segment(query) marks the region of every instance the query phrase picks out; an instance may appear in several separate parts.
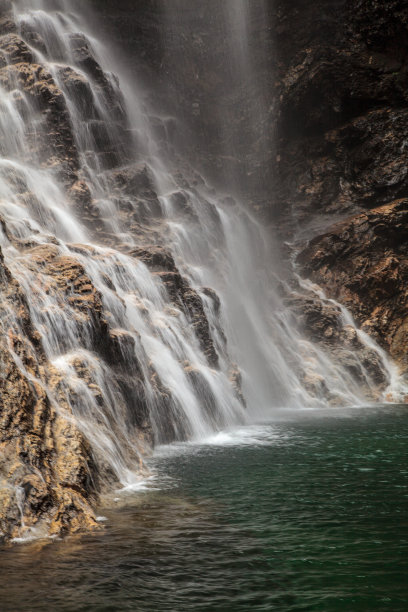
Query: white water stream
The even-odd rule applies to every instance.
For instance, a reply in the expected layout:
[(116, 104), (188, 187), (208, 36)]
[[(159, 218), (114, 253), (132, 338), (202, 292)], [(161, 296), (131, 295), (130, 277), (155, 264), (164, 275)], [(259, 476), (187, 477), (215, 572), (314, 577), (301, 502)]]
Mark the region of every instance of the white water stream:
[[(89, 439), (98, 457), (102, 457), (125, 486), (133, 482), (138, 466), (134, 450), (138, 439), (136, 414), (141, 404), (146, 408), (156, 442), (189, 438), (202, 439), (221, 429), (269, 417), (274, 409), (323, 406), (324, 398), (311, 395), (303, 384), (305, 366), (322, 379), (342, 404), (367, 404), (367, 397), (357, 381), (319, 347), (302, 337), (276, 290), (278, 265), (269, 234), (245, 209), (243, 204), (215, 191), (199, 175), (187, 170), (183, 180), (175, 173), (176, 161), (163, 155), (150, 128), (148, 112), (143, 109), (141, 92), (120, 73), (120, 65), (113, 65), (109, 45), (92, 36), (80, 14), (73, 11), (68, 2), (55, 4), (52, 10), (38, 0), (14, 2), (15, 19), (33, 55), (33, 62), (46, 68), (63, 94), (78, 156), (78, 177), (87, 184), (99, 219), (101, 240), (67, 195), (67, 184), (53, 164), (36, 154), (34, 144), (44, 136), (43, 116), (18, 78), (0, 92), (0, 243), (6, 264), (26, 294), (34, 327), (40, 333), (47, 361), (61, 378), (57, 392), (42, 381), (56, 406), (64, 399), (64, 405)], [(146, 166), (160, 206), (154, 237), (171, 250), (178, 268), (201, 297), (219, 364), (210, 364), (186, 312), (171, 301), (161, 278), (129, 252), (147, 242), (129, 229), (109, 180), (113, 169), (142, 163)], [(33, 261), (36, 245), (53, 250), (53, 257), (75, 260), (102, 296), (103, 315), (118, 339), (117, 361), (125, 361), (124, 369), (142, 381), (129, 400), (117, 383), (114, 366), (97, 351), (91, 313), (79, 313), (68, 292), (54, 286), (46, 262)], [(90, 55), (103, 70), (104, 87), (98, 83), (94, 72), (74, 54), (72, 41), (80, 39), (92, 50)], [(245, 31), (246, 2), (228, 3), (227, 17), (233, 10), (232, 30)], [(361, 336), (380, 356), (394, 391), (399, 384), (395, 369), (371, 339)], [(247, 40), (237, 47), (237, 69), (251, 70)], [(241, 372), (245, 409), (230, 380), (235, 363)], [(107, 163), (101, 152), (100, 139), (108, 143), (116, 159)], [(140, 199), (127, 194), (127, 206), (138, 216)], [(82, 82), (82, 94), (69, 86), (68, 72)], [(152, 200), (146, 199), (144, 216), (152, 215)], [(33, 44), (33, 32), (39, 36), (42, 44)], [(353, 324), (348, 314), (343, 310), (348, 326)], [(220, 297), (220, 307), (211, 289)]]

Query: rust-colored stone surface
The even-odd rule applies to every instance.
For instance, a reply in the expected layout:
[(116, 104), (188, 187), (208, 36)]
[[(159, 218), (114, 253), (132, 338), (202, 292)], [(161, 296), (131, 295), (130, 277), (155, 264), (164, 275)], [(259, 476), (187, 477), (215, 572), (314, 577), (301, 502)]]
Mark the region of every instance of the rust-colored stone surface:
[(55, 534), (59, 535), (97, 526), (91, 504), (95, 489), (92, 483), (94, 468), (88, 443), (70, 419), (69, 411), (64, 413), (64, 406), (55, 406), (46, 391), (46, 365), (39, 335), (33, 329), (24, 294), (0, 258), (0, 317), (3, 331), (0, 338), (0, 537), (27, 537), (34, 528), (37, 535)]

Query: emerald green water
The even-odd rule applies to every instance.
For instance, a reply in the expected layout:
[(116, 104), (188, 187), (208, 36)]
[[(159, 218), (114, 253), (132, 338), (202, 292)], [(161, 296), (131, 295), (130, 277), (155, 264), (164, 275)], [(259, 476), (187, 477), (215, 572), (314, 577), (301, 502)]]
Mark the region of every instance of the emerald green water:
[(408, 407), (390, 407), (327, 413), (311, 412), (284, 414), (275, 423), (230, 434), (222, 434), (205, 445), (162, 449), (152, 463), (158, 475), (144, 491), (122, 494), (113, 505), (100, 511), (107, 519), (103, 532), (49, 543), (37, 542), (0, 549), (0, 608), (1, 612), (50, 611), (180, 611), (189, 610), (228, 611), (276, 610), (280, 612), (299, 611), (396, 612), (408, 610), (408, 444)]

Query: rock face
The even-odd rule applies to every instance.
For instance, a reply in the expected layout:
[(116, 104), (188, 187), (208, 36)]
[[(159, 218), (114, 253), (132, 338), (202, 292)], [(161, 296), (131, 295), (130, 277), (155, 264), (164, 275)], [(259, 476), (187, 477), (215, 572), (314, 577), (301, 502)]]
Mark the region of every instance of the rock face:
[[(243, 193), (255, 203), (270, 201), (268, 191), (271, 185), (270, 169), (274, 146), (274, 131), (270, 129), (275, 111), (272, 95), (275, 76), (273, 49), (273, 3), (266, 0), (207, 0), (198, 4), (181, 0), (141, 0), (136, 11), (131, 0), (122, 1), (119, 8), (114, 0), (92, 0), (93, 9), (99, 17), (99, 25), (118, 46), (130, 50), (122, 57), (128, 71), (153, 88), (154, 94), (151, 103), (156, 112), (182, 118), (182, 122), (168, 122), (165, 127), (171, 142), (209, 176), (214, 183)], [(243, 16), (247, 23), (239, 23)], [(250, 54), (250, 67), (246, 62)], [(259, 215), (265, 209), (258, 208)]]
[[(15, 23), (12, 2), (0, 0), (0, 88), (6, 104), (10, 101), (12, 118), (18, 115), (15, 141), (13, 127), (0, 124), (4, 138), (0, 143), (0, 201), (5, 215), (0, 217), (0, 236), (4, 249), (0, 258), (0, 539), (64, 534), (97, 527), (93, 508), (104, 487), (118, 486), (118, 470), (129, 466), (144, 473), (143, 457), (155, 444), (188, 436), (171, 389), (167, 388), (144, 351), (138, 330), (123, 323), (131, 299), (141, 327), (145, 322), (167, 330), (163, 317), (152, 324), (149, 309), (163, 310), (166, 315), (183, 321), (183, 334), (197, 345), (206, 367), (219, 371), (219, 357), (205, 308), (204, 295), (219, 310), (219, 299), (210, 288), (193, 288), (164, 245), (168, 237), (162, 207), (149, 166), (136, 157), (118, 80), (100, 67), (88, 38), (79, 33), (67, 37), (72, 64), (50, 68), (48, 43), (28, 18)], [(172, 194), (177, 218), (198, 222), (181, 188), (190, 188), (187, 180), (179, 175), (180, 189)], [(178, 365), (195, 389), (206, 386), (198, 370), (187, 360)], [(154, 295), (154, 306), (144, 299), (132, 276), (136, 268)], [(242, 401), (239, 370), (231, 364), (231, 393)], [(210, 418), (220, 419), (208, 393)], [(51, 190), (54, 201), (47, 199), (47, 190)]]
[[(279, 74), (280, 116), (278, 122), (279, 143), (275, 168), (276, 192), (275, 214), (279, 224), (301, 252), (298, 258), (301, 273), (321, 285), (327, 294), (347, 306), (363, 329), (372, 336), (406, 369), (405, 329), (408, 316), (405, 284), (407, 255), (405, 251), (406, 198), (408, 187), (406, 137), (408, 122), (408, 12), (405, 0), (386, 2), (362, 0), (355, 2), (345, 0), (308, 2), (298, 0), (290, 4), (280, 2), (276, 15)], [(311, 241), (305, 249), (305, 240)]]
[(332, 361), (340, 369), (342, 377), (348, 377), (349, 384), (358, 386), (366, 398), (372, 401), (380, 400), (390, 381), (383, 365), (382, 360), (377, 350), (367, 345), (361, 338), (356, 328), (345, 321), (340, 307), (328, 299), (322, 298), (317, 292), (295, 284), (289, 292), (286, 288), (284, 299), (284, 303), (293, 317), (291, 323), (293, 327), (301, 332), (303, 337), (311, 342), (303, 356), (303, 370), (300, 374), (300, 379), (304, 387), (312, 397), (318, 397), (325, 400), (328, 405), (342, 405), (344, 399), (332, 389), (327, 383), (324, 376), (316, 374), (313, 370), (314, 352), (321, 350), (325, 360), (329, 356)]
[(304, 274), (310, 277), (352, 312), (362, 329), (376, 339), (406, 371), (408, 366), (406, 348), (407, 320), (408, 313), (407, 292), (408, 264), (407, 241), (408, 201), (403, 198), (352, 217), (330, 228), (325, 235), (314, 238), (298, 257), (298, 262)]
[[(76, 31), (66, 38), (72, 65), (49, 63), (47, 41), (28, 18), (16, 23), (11, 1), (0, 0), (0, 88), (23, 122), (25, 144), (17, 157), (13, 140), (0, 142), (1, 172), (9, 205), (18, 209), (17, 222), (0, 217), (0, 235), (5, 246), (0, 263), (0, 538), (47, 534), (59, 535), (97, 526), (93, 507), (104, 485), (118, 483), (105, 439), (120, 447), (119, 462), (126, 459), (143, 470), (143, 456), (154, 444), (188, 436), (174, 399), (177, 390), (167, 387), (141, 345), (139, 333), (120, 325), (131, 302), (141, 328), (149, 318), (149, 305), (136, 292), (125, 296), (130, 265), (142, 269), (144, 282), (153, 284), (163, 311), (154, 322), (156, 334), (170, 333), (169, 317), (182, 321), (184, 335), (195, 340), (208, 376), (226, 366), (237, 399), (244, 405), (238, 367), (228, 361), (225, 337), (218, 322), (221, 301), (211, 288), (191, 286), (186, 270), (169, 252), (166, 212), (149, 165), (132, 151), (144, 151), (141, 136), (130, 131), (118, 80), (100, 67), (89, 39)], [(250, 198), (252, 208), (276, 227), (297, 254), (297, 269), (348, 308), (359, 322), (407, 371), (406, 342), (408, 319), (406, 234), (408, 173), (406, 131), (408, 116), (408, 10), (404, 0), (329, 0), (278, 2), (251, 1), (246, 24), (252, 64), (244, 70), (237, 44), (231, 50), (222, 30), (228, 5), (235, 11), (237, 2), (212, 0), (183, 12), (183, 38), (180, 34), (177, 11), (169, 11), (169, 2), (162, 0), (117, 3), (97, 0), (95, 7), (105, 19), (104, 31), (129, 45), (126, 68), (156, 86), (158, 114), (148, 118), (158, 146), (174, 157), (173, 145), (179, 146), (217, 180), (224, 179)], [(374, 401), (389, 383), (377, 352), (368, 347), (333, 302), (295, 280), (287, 261), (282, 301), (291, 314), (293, 328), (340, 367)], [(200, 221), (185, 192), (193, 192), (197, 176), (188, 181), (179, 171), (168, 203), (176, 220), (196, 229)], [(52, 204), (46, 211), (29, 180), (35, 171), (47, 187), (57, 184), (54, 199), (87, 229), (86, 238), (59, 218)], [(209, 422), (219, 423), (216, 402), (199, 369), (188, 358), (176, 363), (193, 388), (200, 392)], [(312, 359), (307, 348), (299, 379), (311, 395), (335, 404), (340, 401), (307, 363)], [(200, 201), (215, 235), (220, 225), (210, 203)], [(182, 115), (189, 128), (182, 131), (172, 118), (158, 116), (164, 110)], [(29, 233), (21, 230), (27, 216), (32, 224)], [(234, 71), (228, 60), (236, 52)], [(183, 344), (171, 337), (178, 352)], [(70, 237), (57, 237), (61, 227)], [(98, 423), (97, 435), (89, 423)]]
[(26, 537), (35, 531), (37, 535), (62, 534), (96, 526), (95, 516), (91, 506), (96, 490), (96, 473), (88, 442), (76, 426), (62, 415), (46, 392), (47, 366), (38, 333), (33, 330), (25, 297), (18, 284), (13, 278), (1, 258), (0, 263), (0, 290), (2, 299), (0, 309), (1, 324), (6, 333), (2, 334), (0, 344), (0, 360), (1, 366), (0, 389), (0, 529), (2, 537)]
[[(294, 211), (295, 222), (307, 222), (314, 213), (346, 215), (359, 210), (376, 206), (401, 196), (406, 188), (404, 133), (406, 122), (407, 45), (406, 40), (406, 17), (400, 17), (404, 10), (405, 2), (380, 3), (364, 1), (315, 2), (312, 6), (296, 1), (290, 10), (282, 6), (278, 29), (280, 56), (280, 111), (279, 132), (281, 136), (278, 165), (279, 186), (283, 212)], [(289, 31), (297, 33), (289, 38)]]

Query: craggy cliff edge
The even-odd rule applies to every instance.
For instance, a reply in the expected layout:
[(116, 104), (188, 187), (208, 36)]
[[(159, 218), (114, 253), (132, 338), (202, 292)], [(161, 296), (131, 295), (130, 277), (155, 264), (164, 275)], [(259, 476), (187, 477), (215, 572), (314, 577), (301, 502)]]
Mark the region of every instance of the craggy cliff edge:
[(275, 171), (276, 198), (275, 209), (279, 213), (278, 224), (286, 228), (288, 240), (295, 242), (298, 267), (302, 275), (316, 282), (331, 296), (347, 306), (362, 329), (374, 337), (405, 370), (408, 364), (406, 347), (408, 316), (407, 274), (408, 162), (408, 3), (403, 0), (378, 1), (374, 0), (339, 0), (306, 2), (280, 2), (276, 15), (279, 101), (280, 114), (277, 127), (279, 137)]

